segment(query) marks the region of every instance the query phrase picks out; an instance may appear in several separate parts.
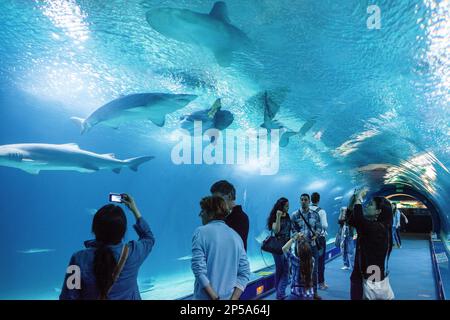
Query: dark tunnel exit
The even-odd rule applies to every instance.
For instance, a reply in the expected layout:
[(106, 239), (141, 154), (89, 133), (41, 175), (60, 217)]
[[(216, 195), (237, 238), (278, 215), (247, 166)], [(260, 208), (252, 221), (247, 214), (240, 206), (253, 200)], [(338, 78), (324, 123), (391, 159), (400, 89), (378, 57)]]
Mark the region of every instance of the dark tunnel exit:
[(406, 185), (386, 185), (373, 195), (379, 196), (383, 196), (396, 203), (401, 202), (414, 203), (414, 205), (409, 206), (407, 205), (399, 209), (407, 216), (409, 222), (406, 226), (402, 221), (402, 232), (413, 233), (428, 233), (432, 232), (441, 235), (441, 215), (437, 207), (433, 203), (433, 202), (420, 192)]

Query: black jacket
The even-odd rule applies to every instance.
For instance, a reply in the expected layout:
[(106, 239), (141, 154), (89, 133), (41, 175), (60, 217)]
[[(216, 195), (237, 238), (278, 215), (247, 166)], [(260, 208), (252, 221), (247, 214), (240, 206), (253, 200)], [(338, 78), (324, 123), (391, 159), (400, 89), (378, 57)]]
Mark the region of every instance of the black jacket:
[(370, 221), (364, 218), (362, 206), (358, 203), (354, 208), (353, 212), (349, 210), (347, 213), (348, 221), (348, 225), (355, 227), (358, 235), (355, 258), (354, 268), (351, 278), (359, 278), (362, 276), (367, 279), (370, 276), (374, 274), (374, 271), (368, 273), (368, 266), (379, 266), (381, 273), (381, 280), (383, 280), (385, 276), (385, 260), (387, 255), (392, 249), (392, 245), (391, 226), (387, 223), (383, 221)]
[(231, 228), (233, 229), (239, 234), (243, 241), (245, 250), (247, 251), (247, 241), (249, 230), (249, 219), (247, 215), (243, 211), (241, 206), (239, 205), (238, 205), (233, 208), (231, 213), (227, 216), (226, 220), (226, 224)]

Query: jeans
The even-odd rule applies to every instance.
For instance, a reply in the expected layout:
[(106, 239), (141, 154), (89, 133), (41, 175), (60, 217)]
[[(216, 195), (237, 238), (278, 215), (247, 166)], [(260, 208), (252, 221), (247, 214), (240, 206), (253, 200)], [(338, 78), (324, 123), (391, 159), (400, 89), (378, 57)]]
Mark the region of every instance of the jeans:
[(344, 266), (351, 268), (353, 268), (354, 256), (354, 242), (352, 237), (348, 236), (347, 236), (343, 239), (342, 244), (343, 260)]
[(323, 248), (318, 259), (318, 283), (320, 284), (325, 282), (325, 276), (324, 278), (325, 269), (326, 249), (326, 241), (325, 237), (320, 237), (318, 238), (321, 243), (321, 247)]
[(289, 260), (287, 254), (283, 254), (279, 255), (272, 253), (275, 264), (276, 271), (275, 274), (275, 281), (276, 297), (278, 300), (282, 300), (286, 298), (286, 289), (288, 285), (289, 281)]
[(400, 237), (399, 228), (393, 227), (392, 228), (392, 237), (396, 242), (398, 247), (399, 246), (400, 248), (401, 244), (401, 240)]

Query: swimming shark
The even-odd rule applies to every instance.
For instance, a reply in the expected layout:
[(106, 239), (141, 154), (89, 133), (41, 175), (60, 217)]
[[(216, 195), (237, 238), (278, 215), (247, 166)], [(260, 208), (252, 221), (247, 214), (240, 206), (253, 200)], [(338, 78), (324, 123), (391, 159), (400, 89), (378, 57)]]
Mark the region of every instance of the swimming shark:
[(280, 109), (280, 104), (284, 101), (289, 90), (290, 89), (282, 87), (269, 90), (265, 90), (261, 91), (249, 98), (246, 102), (247, 105), (255, 106), (258, 111), (263, 109), (264, 119), (264, 122), (259, 126), (266, 129), (269, 134), (271, 129), (280, 129), (284, 127), (278, 120), (275, 120), (275, 118)]
[(308, 131), (313, 127), (316, 121), (314, 120), (307, 120), (303, 125), (299, 131), (293, 131), (284, 127), (282, 127), (283, 131), (284, 131), (281, 135), (279, 143), (280, 148), (281, 147), (286, 147), (288, 144), (291, 137), (296, 135), (300, 135), (301, 137), (305, 136)]
[[(233, 114), (229, 111), (225, 110), (221, 110), (222, 105), (219, 97), (214, 103), (210, 109), (202, 110), (193, 113), (188, 115), (185, 115), (180, 118), (181, 122), (180, 124), (183, 129), (188, 130), (192, 135), (194, 132), (194, 122), (198, 121), (202, 122), (202, 134), (209, 129), (223, 130), (230, 126), (234, 120)], [(214, 142), (214, 136), (211, 136), (211, 142)]]
[(232, 25), (228, 16), (226, 3), (219, 1), (214, 4), (209, 14), (198, 13), (187, 9), (182, 9), (165, 7), (152, 9), (146, 13), (146, 20), (152, 28), (161, 34), (169, 38), (182, 42), (208, 48), (214, 55), (220, 66), (227, 66), (231, 63), (233, 51), (241, 51), (249, 45), (250, 41), (244, 32)]
[(164, 126), (166, 115), (184, 107), (196, 98), (198, 95), (185, 94), (149, 93), (137, 93), (123, 96), (107, 103), (97, 109), (86, 119), (75, 117), (70, 118), (81, 126), (81, 134), (85, 133), (97, 124), (101, 124), (117, 128), (124, 122), (144, 120), (150, 120), (156, 125), (160, 127)]
[(67, 170), (88, 173), (95, 172), (104, 169), (110, 169), (114, 172), (119, 174), (123, 167), (128, 167), (135, 172), (140, 165), (154, 158), (153, 156), (147, 156), (132, 158), (124, 160), (116, 159), (113, 154), (98, 154), (88, 151), (80, 149), (78, 145), (73, 143), (63, 144), (49, 144), (31, 143), (29, 144), (13, 144), (0, 146), (0, 166), (4, 166), (17, 168), (32, 174), (37, 174), (42, 170), (47, 170), (56, 171)]

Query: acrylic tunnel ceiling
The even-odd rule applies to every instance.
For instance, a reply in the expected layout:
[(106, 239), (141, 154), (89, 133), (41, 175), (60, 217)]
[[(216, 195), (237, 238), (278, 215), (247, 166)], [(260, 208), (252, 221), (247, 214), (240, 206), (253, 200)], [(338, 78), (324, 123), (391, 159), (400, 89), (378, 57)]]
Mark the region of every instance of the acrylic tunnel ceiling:
[[(436, 205), (442, 215), (444, 232), (449, 232), (450, 194), (450, 111), (449, 104), (450, 92), (450, 7), (447, 1), (424, 0), (380, 1), (316, 1), (268, 0), (252, 1), (230, 0), (213, 10), (214, 1), (145, 1), (140, 0), (120, 1), (16, 1), (9, 0), (0, 2), (0, 79), (3, 114), (10, 113), (11, 100), (25, 100), (46, 114), (56, 118), (85, 117), (109, 101), (133, 93), (159, 92), (198, 96), (190, 103), (167, 115), (163, 126), (136, 123), (119, 129), (122, 135), (133, 138), (136, 144), (149, 144), (163, 149), (174, 144), (173, 133), (180, 125), (181, 115), (210, 108), (219, 97), (223, 108), (234, 115), (229, 129), (259, 128), (265, 120), (268, 100), (279, 108), (269, 122), (293, 133), (280, 149), (279, 177), (304, 176), (319, 186), (322, 182), (332, 189), (344, 181), (354, 185), (369, 184), (374, 191), (386, 185), (405, 185), (421, 193)], [(208, 14), (225, 27), (219, 32), (204, 25)], [(183, 20), (179, 9), (187, 9), (195, 13)], [(94, 127), (83, 139), (104, 133)], [(2, 144), (32, 141), (16, 138), (13, 142), (2, 138)], [(3, 127), (4, 138), (15, 129)], [(71, 142), (85, 143), (77, 135)], [(241, 175), (254, 174), (251, 167)]]

